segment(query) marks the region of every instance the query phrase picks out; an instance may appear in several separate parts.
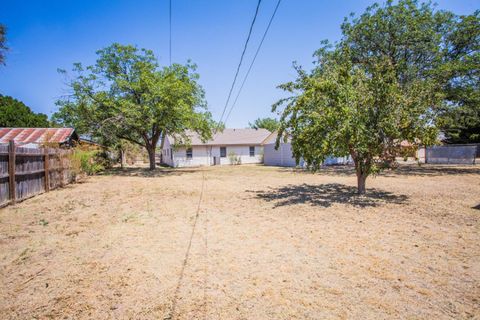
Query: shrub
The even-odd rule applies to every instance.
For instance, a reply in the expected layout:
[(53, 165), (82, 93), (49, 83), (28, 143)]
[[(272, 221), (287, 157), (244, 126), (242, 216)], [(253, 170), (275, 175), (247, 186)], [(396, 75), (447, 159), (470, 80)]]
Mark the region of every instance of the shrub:
[(228, 154), (229, 160), (231, 165), (237, 165), (241, 164), (241, 157), (237, 156), (235, 152), (234, 153), (233, 151)]
[(109, 162), (105, 156), (103, 152), (95, 150), (88, 150), (76, 149), (72, 154), (72, 168), (75, 175), (82, 175), (80, 174), (92, 175), (97, 173), (103, 170), (110, 165)]

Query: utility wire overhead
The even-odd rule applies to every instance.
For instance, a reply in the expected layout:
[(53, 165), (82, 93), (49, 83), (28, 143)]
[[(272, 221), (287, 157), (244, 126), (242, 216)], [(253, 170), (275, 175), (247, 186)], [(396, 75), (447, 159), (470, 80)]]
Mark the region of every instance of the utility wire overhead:
[(225, 119), (224, 123), (226, 123), (228, 120), (232, 111), (236, 104), (242, 90), (248, 77), (257, 57), (261, 48), (275, 16), (281, 2), (281, 0), (278, 0), (278, 1), (264, 33), (251, 63), (245, 76), (240, 87), (235, 99)]
[(244, 46), (239, 63), (237, 67), (233, 82), (232, 83), (228, 96), (219, 121), (217, 127), (215, 131), (217, 131), (222, 121), (224, 116), (231, 97), (239, 72), (248, 45), (252, 32), (259, 10), (260, 5), (262, 0), (258, 0), (258, 2), (256, 8), (255, 14), (251, 23), (246, 41), (245, 42)]
[(169, 0), (169, 63), (171, 67), (172, 61), (172, 0)]

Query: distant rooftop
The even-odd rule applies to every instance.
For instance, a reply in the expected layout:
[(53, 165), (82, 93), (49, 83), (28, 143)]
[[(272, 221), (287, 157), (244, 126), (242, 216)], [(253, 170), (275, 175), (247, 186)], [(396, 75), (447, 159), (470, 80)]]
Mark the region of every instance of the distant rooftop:
[(75, 129), (71, 128), (0, 128), (0, 143), (7, 143), (11, 140), (18, 144), (28, 144), (32, 143), (36, 144), (49, 143), (56, 143), (61, 144), (69, 141), (70, 137), (77, 138), (77, 134), (75, 133)]
[(200, 138), (198, 134), (192, 132), (187, 134), (191, 139), (190, 143), (192, 146), (205, 145), (261, 145), (271, 134), (271, 132), (265, 129), (252, 129), (249, 128), (245, 129), (225, 129), (221, 132), (217, 132), (212, 138), (212, 139), (204, 143)]

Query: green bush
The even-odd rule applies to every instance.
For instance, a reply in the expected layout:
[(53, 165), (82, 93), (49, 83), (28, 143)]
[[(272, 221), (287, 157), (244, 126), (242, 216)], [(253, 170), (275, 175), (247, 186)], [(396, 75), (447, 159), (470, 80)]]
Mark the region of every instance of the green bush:
[(87, 151), (79, 149), (74, 151), (72, 158), (73, 166), (79, 174), (93, 175), (105, 169), (107, 165), (106, 161), (104, 157), (102, 157), (101, 152), (95, 150), (93, 151)]

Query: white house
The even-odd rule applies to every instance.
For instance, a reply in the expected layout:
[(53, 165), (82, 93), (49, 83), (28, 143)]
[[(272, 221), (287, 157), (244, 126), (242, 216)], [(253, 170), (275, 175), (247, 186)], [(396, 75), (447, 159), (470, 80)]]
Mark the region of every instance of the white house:
[(210, 141), (202, 142), (199, 136), (195, 133), (188, 133), (189, 139), (188, 147), (178, 146), (179, 142), (171, 135), (166, 137), (162, 151), (162, 155), (163, 163), (173, 167), (207, 166), (216, 165), (232, 164), (232, 159), (237, 159), (238, 163), (244, 164), (263, 163), (263, 143), (272, 133), (265, 129), (224, 129), (223, 131), (216, 133)]
[[(277, 135), (276, 133), (272, 133), (264, 142), (264, 164), (268, 166), (272, 166), (293, 167), (297, 166), (295, 158), (293, 155), (292, 147), (290, 141), (284, 142), (282, 141), (279, 145), (278, 149), (275, 149), (275, 146)], [(350, 156), (346, 157), (338, 157), (328, 156), (323, 163), (325, 165), (344, 165), (351, 164), (352, 160)], [(303, 159), (300, 159), (298, 166), (303, 167), (306, 165)]]

